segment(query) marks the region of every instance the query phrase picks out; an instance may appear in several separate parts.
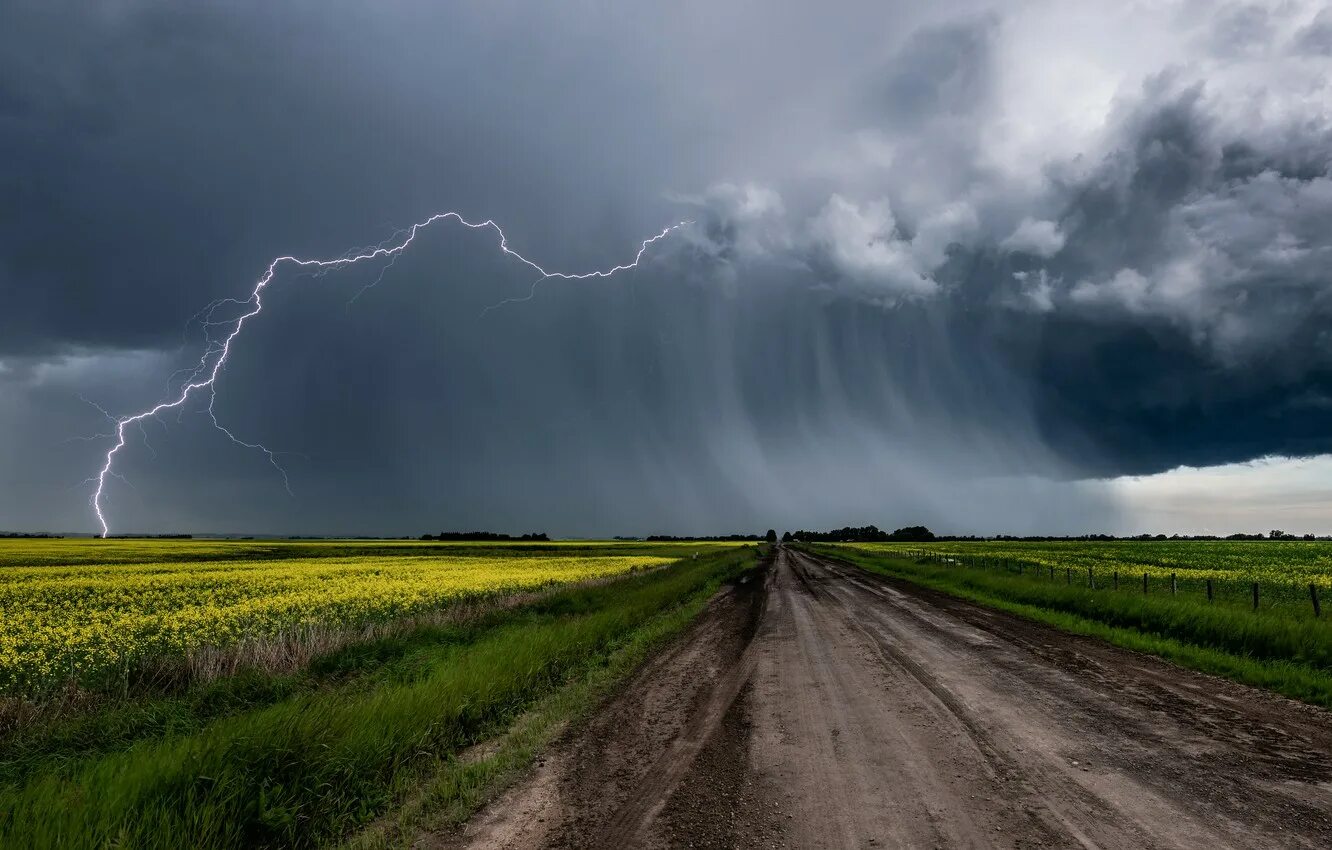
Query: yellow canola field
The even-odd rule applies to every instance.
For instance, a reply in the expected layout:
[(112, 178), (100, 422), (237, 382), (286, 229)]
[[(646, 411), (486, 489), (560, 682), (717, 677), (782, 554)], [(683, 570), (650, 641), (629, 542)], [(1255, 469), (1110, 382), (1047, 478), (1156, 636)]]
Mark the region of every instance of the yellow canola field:
[(442, 554), (402, 547), (390, 555), (355, 553), (351, 556), (178, 562), (0, 566), (0, 692), (30, 692), (66, 682), (124, 670), (133, 660), (151, 656), (184, 654), (203, 646), (225, 646), (317, 624), (358, 625), (416, 613), (466, 599), (587, 580), (670, 563), (674, 559), (653, 554), (619, 554), (611, 547), (595, 553), (530, 552), (460, 551)]

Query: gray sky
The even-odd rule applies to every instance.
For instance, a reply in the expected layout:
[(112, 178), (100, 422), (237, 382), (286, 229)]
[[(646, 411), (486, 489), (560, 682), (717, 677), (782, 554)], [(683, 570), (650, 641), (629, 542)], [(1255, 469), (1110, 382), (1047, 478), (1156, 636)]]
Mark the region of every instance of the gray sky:
[(204, 399), (133, 430), (106, 491), (112, 530), (392, 534), (472, 527), (577, 534), (708, 532), (872, 522), (985, 533), (1291, 528), (1332, 532), (1332, 480), (1317, 460), (1332, 450), (1332, 371), (1326, 337), (1332, 252), (1332, 15), (1315, 3), (1122, 2), (896, 3), (561, 3), (173, 3), (125, 0), (97, 5), (18, 1), (8, 8), (0, 47), (0, 528), (94, 530), (87, 479), (101, 466), (110, 421), (166, 398), (173, 373), (204, 353), (204, 330), (189, 319), (215, 298), (244, 298), (274, 255), (334, 257), (444, 209), (502, 223), (512, 247), (547, 267), (580, 272), (630, 260), (640, 240), (683, 218), (697, 223), (652, 246), (640, 268), (604, 281), (542, 281), (530, 300), (484, 309), (530, 292), (532, 271), (498, 253), (493, 235), (440, 223), (398, 258), (317, 277), (280, 273), (217, 383), (217, 416), (238, 437), (280, 450), (294, 497), (265, 458), (211, 429)]

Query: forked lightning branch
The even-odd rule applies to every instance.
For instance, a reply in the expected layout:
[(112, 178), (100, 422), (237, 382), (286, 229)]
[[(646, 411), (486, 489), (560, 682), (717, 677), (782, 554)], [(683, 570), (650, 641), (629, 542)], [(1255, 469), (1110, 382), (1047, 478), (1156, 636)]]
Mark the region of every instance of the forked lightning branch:
[[(104, 538), (111, 532), (104, 509), (107, 478), (116, 476), (114, 468), (117, 457), (126, 446), (127, 429), (169, 410), (179, 409), (195, 395), (207, 395), (209, 417), (215, 427), (238, 445), (265, 453), (271, 463), (286, 477), (273, 452), (261, 444), (241, 440), (219, 422), (214, 409), (216, 383), (230, 356), (233, 345), (249, 321), (259, 315), (263, 308), (262, 295), (282, 267), (291, 266), (325, 272), (383, 258), (394, 259), (412, 244), (421, 230), (437, 223), (451, 220), (470, 229), (493, 229), (499, 238), (498, 246), (501, 252), (533, 270), (539, 275), (537, 282), (548, 279), (579, 280), (608, 277), (636, 268), (650, 247), (691, 222), (679, 222), (642, 241), (632, 261), (606, 269), (577, 273), (550, 271), (509, 247), (505, 233), (494, 221), (470, 222), (452, 211), (435, 214), (405, 230), (402, 241), (330, 259), (303, 259), (288, 255), (275, 258), (255, 284), (247, 300), (225, 299), (212, 303), (200, 313), (208, 342), (198, 364), (175, 394), (149, 408), (131, 415), (115, 418), (114, 444), (106, 453), (103, 464), (94, 479), (96, 485), (91, 501)], [(232, 305), (243, 309), (238, 316), (219, 321), (212, 320), (216, 310), (224, 305)], [(222, 326), (226, 331), (215, 339), (210, 328)]]

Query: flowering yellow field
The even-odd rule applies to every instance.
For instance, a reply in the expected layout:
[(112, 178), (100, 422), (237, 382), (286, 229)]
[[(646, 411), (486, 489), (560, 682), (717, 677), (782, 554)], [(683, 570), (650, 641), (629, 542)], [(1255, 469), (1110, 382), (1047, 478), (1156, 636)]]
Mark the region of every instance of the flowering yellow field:
[(31, 691), (122, 669), (147, 656), (184, 654), (203, 646), (225, 646), (314, 624), (355, 625), (417, 613), (463, 599), (586, 580), (665, 564), (688, 554), (680, 549), (607, 545), (555, 546), (427, 546), (416, 544), (268, 544), (179, 541), (0, 541), (0, 691)]

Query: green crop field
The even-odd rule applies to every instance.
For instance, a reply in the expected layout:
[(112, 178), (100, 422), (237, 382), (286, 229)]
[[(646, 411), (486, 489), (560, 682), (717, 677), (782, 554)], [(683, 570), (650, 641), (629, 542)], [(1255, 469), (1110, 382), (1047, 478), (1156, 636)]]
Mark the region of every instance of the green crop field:
[(1132, 648), (1158, 654), (1182, 664), (1275, 690), (1310, 702), (1332, 706), (1332, 580), (1332, 544), (1310, 541), (1167, 541), (1059, 542), (964, 541), (925, 543), (865, 543), (821, 545), (814, 548), (878, 572)]
[[(586, 708), (654, 645), (685, 626), (720, 585), (755, 564), (755, 547), (709, 543), (567, 543), (493, 544), (0, 540), (0, 824), (0, 847), (210, 847), (311, 846), (342, 842), (392, 811), (401, 818), (416, 788), (430, 789), (432, 809), (465, 814), (496, 776), (520, 767), (564, 719)], [(479, 763), (456, 760), (462, 747), (503, 734), (520, 717), (536, 717)]]
[(1259, 586), (1259, 608), (1296, 616), (1313, 614), (1311, 583), (1319, 597), (1332, 594), (1332, 543), (1307, 541), (1051, 541), (1050, 542), (970, 541), (917, 544), (881, 543), (855, 545), (865, 550), (887, 553), (924, 553), (972, 566), (1047, 575), (1052, 567), (1057, 578), (1112, 589), (1118, 579), (1120, 589), (1141, 592), (1143, 574), (1148, 575), (1147, 593), (1174, 593), (1182, 597), (1207, 598), (1208, 581), (1212, 584), (1212, 603), (1252, 605), (1253, 584)]

